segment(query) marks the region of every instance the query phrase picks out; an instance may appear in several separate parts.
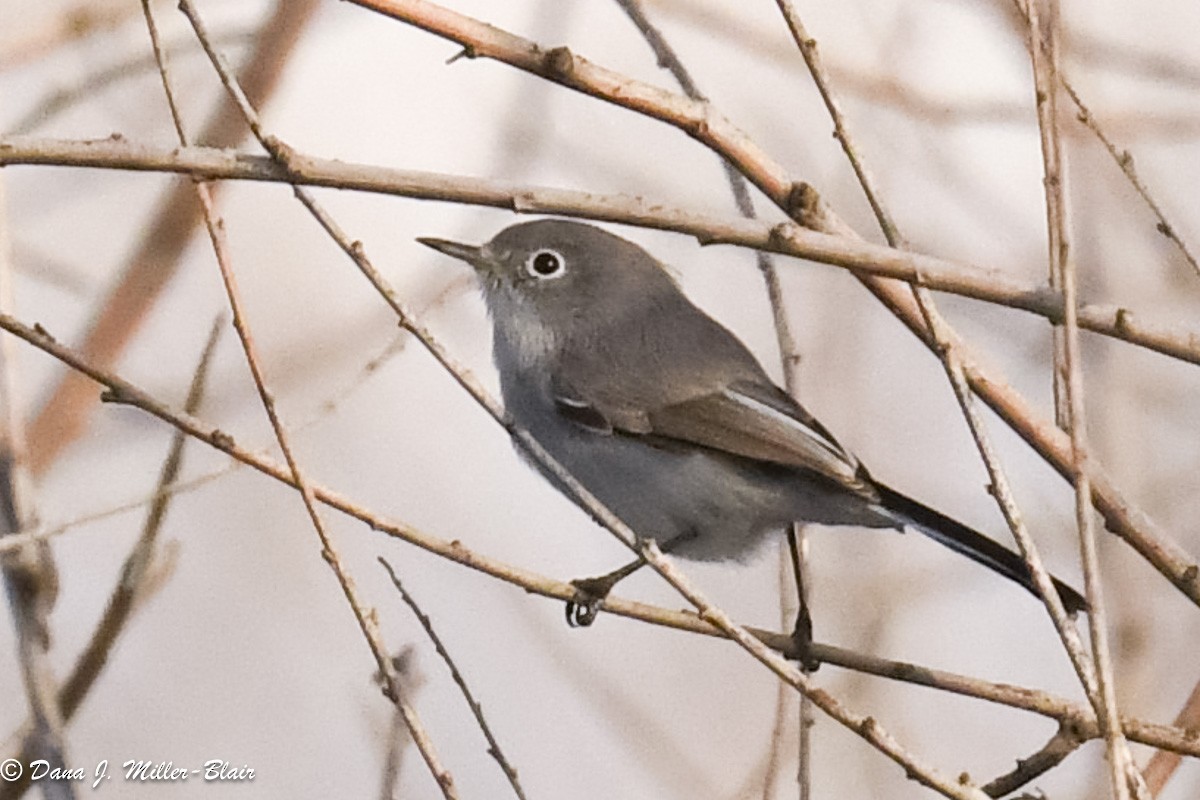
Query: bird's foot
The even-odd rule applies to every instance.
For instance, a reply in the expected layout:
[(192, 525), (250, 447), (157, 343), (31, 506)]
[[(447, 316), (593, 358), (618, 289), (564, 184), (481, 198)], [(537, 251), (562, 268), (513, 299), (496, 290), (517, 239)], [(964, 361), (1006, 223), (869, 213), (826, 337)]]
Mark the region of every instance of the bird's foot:
[(798, 661), (805, 672), (814, 672), (819, 668), (821, 661), (814, 651), (814, 644), (812, 622), (807, 606), (802, 606), (798, 614), (792, 636), (792, 643), (796, 661)]
[(571, 584), (576, 590), (575, 596), (566, 603), (565, 612), (567, 623), (570, 627), (587, 627), (592, 625), (597, 617), (602, 603), (621, 576), (611, 574), (599, 577), (571, 580)]

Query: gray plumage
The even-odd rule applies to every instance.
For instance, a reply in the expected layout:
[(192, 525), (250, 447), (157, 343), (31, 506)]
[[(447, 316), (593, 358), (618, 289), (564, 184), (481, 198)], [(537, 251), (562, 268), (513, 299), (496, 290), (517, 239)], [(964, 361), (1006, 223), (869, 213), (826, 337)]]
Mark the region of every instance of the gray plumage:
[[(479, 274), (494, 328), (494, 355), (507, 411), (586, 487), (639, 535), (654, 538), (679, 556), (705, 560), (743, 559), (769, 534), (794, 521), (902, 530), (907, 524), (1034, 591), (1027, 568), (1015, 553), (953, 520), (881, 485), (820, 423), (772, 382), (744, 344), (685, 297), (660, 263), (634, 243), (589, 224), (550, 219), (516, 224), (479, 247), (430, 238), (418, 241), (471, 264)], [(1087, 605), (1072, 589), (1060, 583), (1056, 586), (1069, 610)]]

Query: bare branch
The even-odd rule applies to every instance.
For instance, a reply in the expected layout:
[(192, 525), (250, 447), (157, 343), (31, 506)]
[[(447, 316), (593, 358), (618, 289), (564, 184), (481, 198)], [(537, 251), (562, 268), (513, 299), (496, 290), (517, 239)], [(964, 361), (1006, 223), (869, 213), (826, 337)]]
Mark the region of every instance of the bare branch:
[[(379, 629), (376, 613), (362, 602), (354, 582), (344, 565), (319, 512), (312, 487), (302, 470), (291, 446), (289, 433), (278, 412), (273, 394), (268, 387), (245, 315), (225, 238), (224, 222), (216, 214), (209, 184), (197, 181), (195, 188), (233, 316), (234, 327), (239, 337), (254, 384), (279, 446), (287, 463), (287, 468), (302, 498), (305, 509), (322, 546), (321, 555), (333, 572), (384, 680), (385, 692), (402, 717), (431, 774), (446, 800), (456, 800), (458, 795), (452, 774), (441, 764), (431, 739), (415, 709), (406, 698)], [(174, 124), (182, 146), (189, 145), (173, 96), (171, 83), (158, 41), (148, 0), (142, 2)], [(212, 44), (195, 10), (187, 0), (181, 0), (180, 9), (188, 18), (206, 52), (213, 58)], [(224, 66), (213, 59), (224, 80), (230, 80)]]
[[(1152, 797), (1158, 797), (1178, 768), (1182, 760), (1179, 754), (1169, 750), (1160, 750), (1155, 753), (1142, 771), (1146, 785)], [(1200, 681), (1194, 687), (1188, 699), (1173, 721), (1173, 725), (1182, 730), (1200, 731)]]
[[(933, 350), (939, 357), (991, 481), (991, 491), (1010, 529), (1063, 645), (1090, 700), (1097, 705), (1095, 679), (1091, 673), (1081, 641), (1067, 613), (1017, 507), (1006, 475), (999, 461), (975, 404), (975, 400), (963, 370), (961, 353), (950, 336), (949, 326), (936, 307), (930, 293), (918, 283), (911, 286), (912, 296), (933, 342)], [(876, 216), (877, 221), (890, 245), (904, 250), (906, 245), (848, 129), (819, 56), (817, 43), (807, 32), (789, 0), (776, 0), (834, 123), (835, 133)], [(827, 208), (821, 219), (833, 220), (834, 214)]]
[[(43, 541), (32, 541), (3, 560), (0, 569), (15, 628), (17, 656), (32, 723), (27, 740), (32, 757), (46, 761), (50, 770), (60, 773), (66, 769), (64, 721), (58, 700), (58, 684), (50, 659), (51, 640), (50, 613), (58, 596), (58, 573), (49, 544)], [(36, 513), (29, 471), (29, 455), (24, 434), (25, 420), (18, 400), (14, 342), (6, 336), (0, 344), (0, 471), (0, 538), (22, 533), (35, 525)], [(4, 186), (0, 181), (0, 309), (6, 312), (13, 308), (13, 292)], [(46, 800), (69, 800), (76, 796), (71, 780), (49, 779), (43, 788)]]
[[(192, 186), (183, 182), (170, 190), (154, 219), (146, 225), (146, 233), (126, 266), (122, 277), (101, 306), (81, 344), (85, 352), (102, 364), (113, 364), (135, 336), (147, 314), (175, 274), (180, 258), (201, 218)], [(62, 451), (82, 433), (95, 406), (95, 396), (87, 382), (68, 371), (30, 424), (28, 439), (38, 444), (31, 453), (30, 468), (35, 475), (44, 474)], [(242, 70), (252, 95), (264, 101), (274, 91), (288, 57), (306, 23), (318, 5), (316, 0), (281, 0), (263, 28)], [(238, 112), (223, 105), (197, 140), (217, 148), (234, 147), (245, 135)]]
[[(9, 134), (27, 134), (44, 126), (59, 115), (81, 103), (95, 101), (99, 93), (117, 83), (138, 76), (142, 71), (156, 69), (153, 54), (124, 59), (106, 68), (92, 72), (74, 84), (57, 89), (46, 96), (9, 127)], [(256, 31), (235, 31), (220, 38), (224, 44), (241, 44), (253, 41)], [(195, 51), (177, 46), (167, 46), (167, 52), (186, 56)]]
[(436, 651), (446, 664), (455, 683), (459, 688), (488, 744), (488, 752), (497, 762), (517, 797), (521, 800), (525, 800), (526, 796), (519, 781), (517, 771), (507, 759), (484, 717), (481, 704), (476, 700), (460, 671), (433, 627), (429, 618), (422, 610), (410, 593), (406, 590), (391, 564), (382, 557), (377, 560), (383, 565), (398, 592), (409, 607), (434, 646)]
[[(816, 261), (866, 274), (920, 283), (929, 288), (1026, 311), (1059, 322), (1063, 316), (1061, 295), (1045, 288), (1018, 283), (1000, 271), (874, 245), (855, 237), (807, 229), (792, 223), (775, 224), (713, 217), (644, 198), (584, 192), (322, 159), (290, 151), (286, 167), (269, 158), (199, 147), (158, 149), (125, 141), (119, 137), (89, 142), (13, 137), (0, 140), (0, 165), (29, 164), (180, 173), (207, 180), (246, 180), (326, 187), (503, 208), (520, 213), (572, 216), (674, 231), (693, 236), (703, 244), (731, 244)], [(1154, 320), (1142, 311), (1116, 306), (1088, 305), (1078, 309), (1080, 327), (1195, 364), (1200, 364), (1200, 332)]]
[[(1072, 457), (1075, 467), (1075, 510), (1089, 611), (1088, 622), (1097, 691), (1093, 702), (1105, 739), (1113, 795), (1119, 800), (1129, 800), (1133, 783), (1133, 761), (1121, 730), (1107, 631), (1107, 617), (1093, 521), (1092, 492), (1086, 465), (1089, 458), (1078, 325), (1074, 304), (1077, 296), (1076, 270), (1071, 255), (1063, 160), (1059, 138), (1058, 87), (1060, 82), (1059, 17), (1057, 0), (1049, 0), (1050, 26), (1042, 28), (1036, 0), (1030, 0), (1026, 6), (1043, 161), (1051, 286), (1062, 291), (1064, 299), (1064, 326), (1055, 330), (1053, 368), (1058, 416), (1070, 433)], [(1043, 38), (1048, 52), (1043, 54)]]
[[(1160, 205), (1154, 198), (1147, 186), (1136, 173), (1133, 156), (1129, 151), (1119, 148), (1107, 134), (1073, 85), (1062, 71), (1055, 71), (1055, 85), (1061, 85), (1078, 111), (1077, 119), (1093, 133), (1157, 220), (1156, 230), (1171, 241), (1194, 271), (1200, 276), (1200, 262), (1179, 234), (1176, 227), (1170, 223)], [(1039, 61), (1047, 56), (1041, 50), (1050, 48), (1046, 40), (1026, 40), (1026, 46), (1030, 48), (1032, 57)], [(1026, 24), (1031, 26), (1029, 0), (1013, 0), (1013, 7)]]
[[(803, 525), (793, 524), (779, 543), (779, 555), (782, 566), (779, 585), (782, 626), (797, 624), (801, 607), (808, 614), (807, 549), (807, 542)], [(765, 282), (787, 392), (799, 401), (798, 368), (801, 358), (791, 329), (775, 260), (763, 250), (755, 252), (757, 265)], [(659, 66), (669, 71), (689, 98), (703, 102), (707, 100), (680, 59), (661, 32), (646, 16), (639, 0), (616, 0), (657, 56)], [(764, 800), (770, 800), (777, 774), (781, 768), (785, 724), (794, 695), (782, 682), (777, 688), (775, 715), (763, 786)], [(800, 800), (808, 800), (811, 794), (811, 733), (815, 720), (810, 700), (801, 693), (799, 703), (800, 723), (798, 727), (797, 747)], [(732, 164), (722, 158), (721, 162), (740, 214), (747, 219), (758, 218), (747, 182)], [(794, 588), (788, 579), (795, 575)]]
[[(110, 654), (137, 609), (151, 593), (150, 574), (158, 553), (158, 537), (173, 495), (166, 490), (177, 478), (182, 466), (184, 447), (189, 437), (177, 429), (161, 469), (156, 492), (138, 539), (124, 561), (118, 582), (111, 592), (103, 614), (97, 623), (87, 644), (77, 659), (71, 673), (60, 689), (58, 701), (64, 721), (72, 720), (107, 664)], [(184, 406), (185, 413), (194, 414), (199, 410), (205, 391), (208, 372), (219, 336), (221, 319), (214, 322), (193, 377)], [(16, 780), (0, 786), (0, 797), (15, 798), (22, 796), (30, 785), (31, 773), (27, 771)], [(33, 738), (26, 732), (21, 750), (15, 758), (26, 765), (36, 757)], [(30, 731), (31, 725), (27, 722), (23, 730)]]
[(1013, 792), (1054, 768), (1080, 747), (1084, 740), (1071, 724), (1064, 722), (1047, 743), (1035, 753), (1027, 758), (1018, 760), (1016, 768), (1012, 771), (991, 781), (981, 788), (990, 796), (996, 798), (1002, 797)]

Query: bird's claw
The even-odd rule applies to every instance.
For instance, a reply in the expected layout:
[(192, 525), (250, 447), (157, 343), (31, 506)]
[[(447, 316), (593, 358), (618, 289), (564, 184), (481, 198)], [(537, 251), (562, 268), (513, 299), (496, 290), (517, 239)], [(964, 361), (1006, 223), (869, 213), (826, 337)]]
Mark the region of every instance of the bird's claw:
[(577, 590), (573, 599), (567, 601), (565, 609), (566, 620), (569, 627), (590, 627), (597, 618), (602, 602), (611, 590), (613, 582), (602, 578), (573, 579), (570, 584)]
[(803, 606), (798, 614), (792, 636), (792, 642), (795, 654), (795, 660), (799, 662), (803, 671), (809, 673), (814, 672), (819, 668), (821, 661), (814, 651), (814, 642), (811, 617), (806, 606)]
[(566, 620), (569, 627), (588, 627), (595, 621), (599, 611), (599, 599), (591, 599), (584, 602), (578, 602), (574, 600), (567, 601), (565, 609)]

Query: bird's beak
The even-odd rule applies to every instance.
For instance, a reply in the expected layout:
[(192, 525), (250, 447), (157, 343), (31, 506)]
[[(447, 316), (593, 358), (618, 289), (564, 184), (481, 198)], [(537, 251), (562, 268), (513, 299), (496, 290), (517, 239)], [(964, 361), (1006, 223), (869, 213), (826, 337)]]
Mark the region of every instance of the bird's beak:
[(482, 246), (470, 245), (437, 238), (425, 237), (418, 237), (417, 241), (422, 244), (449, 256), (466, 262), (477, 270), (485, 269), (488, 264), (488, 259)]

